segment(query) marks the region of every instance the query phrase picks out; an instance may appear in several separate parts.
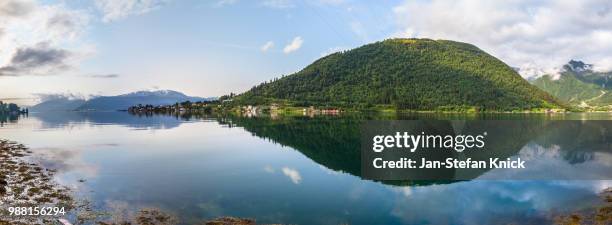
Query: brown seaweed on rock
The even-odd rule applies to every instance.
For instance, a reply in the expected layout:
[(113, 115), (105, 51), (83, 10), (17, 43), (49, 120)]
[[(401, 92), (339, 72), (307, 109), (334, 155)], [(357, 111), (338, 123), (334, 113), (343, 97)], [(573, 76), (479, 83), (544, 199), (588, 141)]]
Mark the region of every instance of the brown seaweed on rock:
[(213, 220), (209, 221), (206, 222), (205, 225), (256, 225), (256, 224), (255, 220), (249, 219), (244, 219), (232, 217), (220, 217), (222, 218), (217, 218)]
[[(24, 145), (9, 141), (0, 139), (0, 202), (7, 206), (16, 207), (63, 207), (66, 212), (73, 209), (74, 201), (70, 194), (70, 190), (54, 182), (52, 178), (54, 174), (53, 170), (45, 169), (38, 165), (27, 160), (26, 158), (31, 152)], [(52, 216), (10, 216), (8, 209), (4, 208), (0, 210), (0, 225), (5, 224), (54, 224), (50, 221), (55, 221), (62, 215)]]
[(569, 215), (563, 215), (557, 217), (555, 223), (558, 225), (582, 225), (586, 224), (603, 225), (607, 225), (612, 224), (612, 187), (610, 187), (601, 192), (601, 197), (603, 201), (601, 205), (597, 207), (592, 211), (582, 212), (576, 212)]

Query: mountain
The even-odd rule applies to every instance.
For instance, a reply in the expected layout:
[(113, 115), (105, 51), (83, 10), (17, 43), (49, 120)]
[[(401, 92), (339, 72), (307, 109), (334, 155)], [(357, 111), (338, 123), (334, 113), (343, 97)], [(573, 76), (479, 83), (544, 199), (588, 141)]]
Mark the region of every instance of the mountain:
[(152, 105), (167, 105), (179, 102), (189, 101), (193, 102), (211, 100), (210, 98), (191, 97), (177, 91), (165, 90), (161, 90), (157, 91), (141, 91), (115, 96), (104, 96), (91, 99), (87, 101), (75, 110), (100, 111), (109, 111), (124, 110), (132, 106), (140, 104), (145, 105), (149, 104)]
[(470, 44), (445, 40), (415, 39), (391, 39), (370, 44), (348, 51), (335, 53), (319, 59), (299, 72), (269, 82), (265, 82), (236, 97), (236, 102), (244, 104), (266, 104), (274, 102), (287, 102), (296, 106), (311, 105), (321, 105), (347, 107), (372, 107), (378, 105), (391, 105), (401, 109), (430, 110), (448, 110), (475, 109), (504, 111), (543, 108), (560, 108), (553, 97), (528, 83), (515, 70), (489, 54)]
[(557, 75), (546, 75), (533, 80), (532, 83), (541, 89), (549, 93), (562, 101), (575, 106), (586, 108), (596, 108), (612, 106), (612, 72), (594, 72), (591, 64), (587, 64), (581, 61), (572, 60), (564, 66), (562, 71)]
[(57, 98), (49, 99), (31, 107), (30, 106), (30, 111), (37, 112), (60, 111), (68, 111), (73, 110), (77, 108), (86, 102), (86, 100), (82, 99), (76, 99), (65, 97), (60, 97), (58, 96)]
[(80, 111), (109, 111), (124, 110), (131, 106), (138, 105), (138, 104), (163, 105), (173, 104), (179, 102), (190, 101), (194, 102), (201, 101), (214, 100), (214, 98), (205, 98), (188, 96), (180, 92), (169, 90), (160, 90), (158, 91), (141, 91), (115, 96), (101, 96), (92, 98), (88, 100), (63, 98), (56, 98), (43, 102), (32, 107), (32, 111), (42, 112), (45, 111), (71, 111), (75, 110)]

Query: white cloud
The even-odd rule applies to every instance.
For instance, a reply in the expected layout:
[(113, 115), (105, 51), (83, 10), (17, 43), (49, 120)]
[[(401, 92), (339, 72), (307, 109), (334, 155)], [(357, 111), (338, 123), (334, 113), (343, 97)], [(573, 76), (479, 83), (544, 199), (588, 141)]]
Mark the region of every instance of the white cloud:
[[(396, 36), (407, 37), (418, 37), (438, 39), (448, 39), (472, 43), (502, 60), (512, 66), (520, 67), (522, 71), (540, 71), (544, 73), (555, 71), (572, 58), (594, 63), (597, 69), (612, 68), (612, 0), (588, 0), (584, 1), (564, 0), (554, 0), (532, 1), (526, 0), (504, 1), (491, 1), (459, 0), (455, 1), (433, 0), (431, 1), (406, 1), (393, 9), (400, 30)], [(531, 75), (523, 72), (524, 76)]]
[(312, 5), (317, 6), (339, 6), (347, 3), (349, 1), (345, 0), (304, 0), (300, 1), (292, 0), (264, 0), (262, 1), (261, 2), (261, 6), (262, 5), (269, 8), (280, 9), (285, 9), (294, 8), (299, 5), (295, 4), (297, 3), (303, 3)]
[(291, 8), (295, 7), (295, 4), (290, 0), (264, 0), (261, 4), (266, 7), (278, 9), (282, 9)]
[(339, 5), (343, 4), (347, 2), (347, 0), (318, 0), (314, 1), (317, 2), (321, 4), (334, 5)]
[(287, 45), (284, 47), (283, 52), (286, 54), (296, 51), (301, 48), (301, 47), (303, 43), (303, 39), (299, 36), (297, 36)]
[(156, 9), (167, 2), (169, 0), (96, 0), (95, 3), (96, 7), (102, 12), (103, 16), (102, 21), (105, 22), (109, 22), (125, 18), (125, 17), (133, 15), (138, 15), (146, 13)]
[(215, 3), (216, 8), (217, 7), (221, 7), (229, 5), (232, 5), (238, 2), (238, 0), (220, 0)]
[(298, 184), (301, 182), (302, 178), (300, 174), (297, 170), (286, 167), (283, 167), (282, 170), (283, 174), (290, 178), (290, 179), (294, 184)]
[(0, 3), (0, 50), (0, 76), (5, 75), (15, 76), (28, 75), (45, 75), (51, 73), (55, 74), (68, 69), (79, 62), (93, 50), (89, 45), (80, 39), (89, 24), (89, 15), (83, 11), (70, 9), (61, 4), (45, 5), (33, 0), (6, 0)]
[(37, 97), (36, 98), (42, 102), (62, 99), (73, 100), (77, 100), (81, 99), (86, 100), (84, 99), (89, 99), (91, 96), (84, 95), (80, 93), (64, 92), (66, 93), (33, 93), (33, 95)]
[(270, 41), (266, 42), (261, 48), (262, 53), (263, 52), (266, 52), (274, 47), (274, 42)]
[(344, 51), (350, 49), (346, 47), (342, 47), (338, 46), (336, 47), (328, 48), (328, 49), (320, 54), (320, 57), (322, 57), (338, 52)]

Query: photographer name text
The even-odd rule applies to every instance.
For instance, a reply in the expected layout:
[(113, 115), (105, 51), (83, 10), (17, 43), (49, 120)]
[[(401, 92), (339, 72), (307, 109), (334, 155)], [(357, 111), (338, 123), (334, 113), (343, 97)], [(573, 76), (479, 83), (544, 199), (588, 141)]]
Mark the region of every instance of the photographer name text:
[(439, 168), (452, 169), (484, 169), (489, 168), (493, 169), (498, 168), (509, 168), (518, 169), (525, 168), (525, 161), (520, 158), (512, 159), (508, 158), (504, 159), (496, 158), (491, 158), (488, 160), (472, 160), (470, 157), (464, 160), (460, 160), (453, 158), (447, 158), (443, 161), (433, 160), (429, 160), (422, 157), (420, 161), (406, 158), (402, 158), (398, 160), (391, 161), (380, 158), (375, 158), (373, 161), (373, 167), (379, 169), (435, 169)]

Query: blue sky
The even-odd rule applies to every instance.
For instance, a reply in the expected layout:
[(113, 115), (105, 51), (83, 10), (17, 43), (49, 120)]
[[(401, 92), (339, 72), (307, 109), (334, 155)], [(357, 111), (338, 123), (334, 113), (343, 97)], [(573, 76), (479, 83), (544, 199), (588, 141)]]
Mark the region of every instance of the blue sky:
[[(165, 89), (176, 89), (201, 95), (216, 95), (242, 91), (259, 82), (297, 71), (331, 49), (340, 49), (349, 48), (386, 37), (393, 31), (390, 27), (376, 34), (364, 34), (353, 32), (349, 24), (353, 22), (371, 26), (362, 13), (356, 16), (343, 7), (300, 3), (290, 8), (271, 8), (254, 1), (235, 3), (231, 5), (218, 6), (216, 2), (183, 1), (168, 3), (161, 8), (150, 13), (96, 26), (90, 31), (90, 36), (97, 45), (97, 56), (83, 66), (92, 71), (103, 71), (107, 68), (114, 68), (118, 71), (107, 71), (111, 73), (155, 77), (149, 84), (129, 86), (137, 89), (148, 88), (155, 86)], [(283, 52), (284, 48), (296, 38), (303, 40), (298, 49), (288, 53)], [(262, 47), (268, 42), (273, 43), (265, 52)]]
[(239, 93), (263, 81), (298, 71), (316, 59), (326, 54), (393, 37), (411, 37), (458, 40), (474, 44), (512, 66), (521, 68), (521, 75), (526, 77), (557, 73), (563, 64), (570, 59), (581, 59), (594, 64), (598, 70), (612, 69), (612, 2), (602, 0), (572, 1), (566, 0), (514, 1), (442, 0), (390, 1), (322, 0), (47, 0), (5, 0), (0, 3), (0, 99), (25, 104), (33, 104), (49, 94), (61, 94), (77, 96), (114, 95), (138, 90), (171, 89), (199, 96), (216, 96), (232, 92)]

